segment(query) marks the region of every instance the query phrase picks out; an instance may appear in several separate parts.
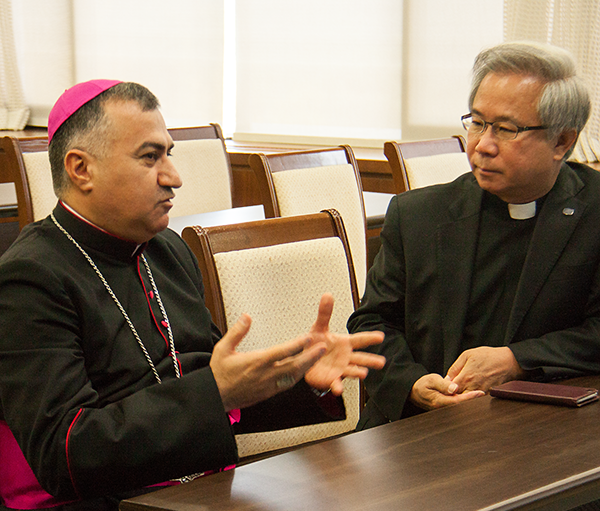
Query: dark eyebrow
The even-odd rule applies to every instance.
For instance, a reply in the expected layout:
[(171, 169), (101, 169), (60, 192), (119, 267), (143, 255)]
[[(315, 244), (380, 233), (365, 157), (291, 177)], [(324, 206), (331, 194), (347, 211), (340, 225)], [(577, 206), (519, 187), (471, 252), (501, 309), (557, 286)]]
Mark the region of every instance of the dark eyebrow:
[(174, 145), (172, 141), (168, 148), (163, 144), (154, 142), (144, 142), (138, 149), (137, 151), (138, 153), (150, 148), (154, 149), (162, 153), (163, 152), (169, 152), (173, 149)]

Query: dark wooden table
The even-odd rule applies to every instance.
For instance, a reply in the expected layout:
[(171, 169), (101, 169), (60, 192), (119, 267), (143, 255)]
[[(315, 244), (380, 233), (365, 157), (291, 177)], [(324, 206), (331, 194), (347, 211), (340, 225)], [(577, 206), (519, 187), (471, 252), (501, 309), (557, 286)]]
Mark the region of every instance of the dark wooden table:
[[(204, 227), (237, 223), (254, 220), (264, 219), (264, 209), (262, 205), (236, 207), (228, 210), (204, 213), (180, 217), (171, 218), (168, 226), (180, 234), (185, 227), (191, 225), (200, 225)], [(370, 268), (375, 257), (379, 250), (381, 244), (379, 235), (384, 221), (386, 211), (393, 194), (373, 192), (363, 192), (367, 222), (367, 258), (368, 268)]]
[[(170, 218), (169, 225), (170, 228), (181, 234), (184, 227), (191, 225), (200, 225), (204, 227), (219, 225), (224, 225), (256, 220), (265, 219), (263, 204), (250, 206), (237, 207), (226, 210), (202, 213), (180, 217), (174, 217)], [(373, 229), (381, 228), (384, 220), (386, 211), (393, 194), (370, 192), (363, 192), (363, 195), (368, 226), (372, 226)]]
[[(185, 485), (172, 487), (122, 502), (122, 511), (157, 510), (193, 511), (242, 510), (294, 511), (299, 510), (323, 511), (352, 510), (486, 510), (533, 509), (555, 510), (566, 509), (600, 498), (600, 403), (594, 403), (578, 409), (557, 406), (510, 401), (486, 396), (466, 403), (313, 445), (193, 481)], [(569, 384), (600, 387), (600, 376), (571, 380)]]
[[(267, 154), (315, 149), (323, 146), (268, 143), (255, 143), (226, 140), (226, 147), (231, 163), (233, 178), (233, 205), (237, 207), (258, 204), (262, 203), (256, 178), (248, 162), (249, 156), (254, 153), (263, 153)], [(359, 169), (363, 191), (386, 193), (394, 193), (394, 188), (392, 174), (387, 160), (383, 152), (383, 146), (376, 148), (353, 148)]]

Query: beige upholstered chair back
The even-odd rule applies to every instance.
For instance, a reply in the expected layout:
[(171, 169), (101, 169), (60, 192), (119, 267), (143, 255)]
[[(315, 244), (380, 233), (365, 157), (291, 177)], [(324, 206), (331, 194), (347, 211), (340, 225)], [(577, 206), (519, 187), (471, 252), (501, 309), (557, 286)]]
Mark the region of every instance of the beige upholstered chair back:
[(50, 214), (56, 205), (57, 199), (53, 189), (51, 170), (47, 151), (41, 151), (39, 152), (22, 152), (22, 156), (28, 183), (33, 213), (33, 221), (41, 220)]
[[(232, 326), (242, 313), (247, 312), (253, 319), (253, 325), (249, 333), (239, 347), (240, 351), (264, 349), (284, 340), (295, 338), (299, 333), (308, 331), (315, 317), (321, 295), (325, 292), (331, 292), (336, 300), (331, 325), (333, 331), (344, 332), (347, 319), (353, 310), (346, 257), (340, 238), (324, 238), (260, 248), (215, 254), (215, 261), (221, 284), (227, 324)], [(320, 424), (277, 431), (240, 435), (237, 439), (241, 457), (271, 450), (276, 450), (346, 432), (354, 428), (358, 420), (359, 406), (359, 387), (356, 379), (346, 382), (345, 397), (347, 416), (345, 421)]]
[[(217, 123), (206, 126), (187, 128), (176, 128), (168, 130), (176, 144), (173, 150), (173, 161), (183, 180), (183, 186), (175, 191), (176, 195), (170, 216), (174, 217), (232, 208), (231, 169), (221, 130)], [(11, 137), (3, 137), (0, 141), (0, 183), (14, 183), (17, 197), (19, 227), (23, 228), (26, 224), (46, 217), (56, 205), (57, 200), (53, 190), (50, 166), (48, 158), (47, 137), (36, 137), (25, 139), (18, 139)]]
[(436, 184), (440, 184), (450, 182), (465, 173), (470, 172), (471, 168), (466, 153), (449, 153), (437, 155), (413, 158), (405, 161), (408, 181), (410, 189), (420, 188)]
[(173, 201), (173, 207), (170, 212), (171, 217), (187, 216), (200, 213), (230, 209), (232, 204), (231, 170), (220, 127), (215, 124), (207, 127), (173, 129), (169, 130), (175, 144), (172, 153), (172, 160), (183, 181), (183, 186), (175, 191), (176, 197)]
[[(263, 349), (293, 338), (309, 330), (316, 317), (320, 297), (327, 292), (334, 296), (335, 304), (330, 326), (332, 331), (346, 332), (346, 322), (357, 303), (356, 287), (347, 256), (347, 243), (340, 217), (333, 211), (312, 215), (271, 219), (234, 226), (227, 226), (203, 229), (197, 227), (184, 229), (183, 236), (197, 255), (204, 275), (207, 296), (220, 291), (219, 305), (220, 311), (213, 314), (221, 329), (234, 324), (242, 313), (247, 312), (253, 319), (249, 334), (239, 346), (239, 351)], [(358, 420), (360, 405), (360, 383), (356, 380), (347, 380), (343, 394), (347, 418), (344, 420), (287, 429), (240, 435), (236, 437), (240, 456), (244, 457), (289, 447), (352, 431)], [(221, 241), (227, 235), (234, 241)], [(323, 224), (329, 231), (323, 231)]]
[(395, 192), (400, 194), (402, 191), (450, 182), (465, 173), (470, 172), (471, 168), (465, 151), (466, 145), (464, 139), (460, 136), (450, 138), (426, 141), (400, 143), (391, 141), (384, 144), (384, 152), (389, 162), (394, 181)]
[(18, 220), (20, 230), (29, 223), (45, 218), (52, 210), (57, 202), (57, 198), (54, 194), (48, 153), (47, 137), (33, 137), (20, 139), (8, 136), (0, 138), (0, 183), (14, 183), (17, 200), (17, 215), (5, 220), (12, 221)]
[(366, 282), (367, 262), (366, 225), (362, 188), (356, 161), (350, 147), (343, 146), (335, 149), (267, 155), (259, 154), (250, 156), (249, 160), (259, 183), (266, 216), (289, 216), (316, 212), (329, 208), (335, 208), (342, 216), (350, 246), (360, 296), (362, 296)]

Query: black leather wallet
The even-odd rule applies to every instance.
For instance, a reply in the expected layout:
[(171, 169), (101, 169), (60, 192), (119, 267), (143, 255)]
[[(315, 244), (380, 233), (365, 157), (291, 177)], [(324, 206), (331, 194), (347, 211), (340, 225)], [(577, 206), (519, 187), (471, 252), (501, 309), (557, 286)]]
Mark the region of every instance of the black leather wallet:
[(490, 395), (501, 398), (537, 402), (575, 407), (579, 407), (598, 400), (598, 389), (590, 388), (527, 381), (515, 380), (490, 388)]

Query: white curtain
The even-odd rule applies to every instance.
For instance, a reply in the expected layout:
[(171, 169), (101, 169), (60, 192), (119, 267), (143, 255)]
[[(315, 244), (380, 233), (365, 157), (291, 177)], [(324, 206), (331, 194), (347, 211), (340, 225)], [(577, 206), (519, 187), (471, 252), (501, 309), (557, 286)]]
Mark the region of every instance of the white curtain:
[(238, 1), (236, 5), (237, 120), (236, 138), (255, 140), (262, 134), (276, 134), (311, 143), (312, 137), (346, 140), (351, 143), (353, 139), (398, 139), (401, 134), (402, 40), (402, 0), (306, 0), (295, 2), (276, 0)]
[(462, 0), (458, 2), (439, 0), (307, 0), (301, 2), (283, 2), (279, 0), (237, 1), (237, 139), (257, 140), (263, 134), (281, 134), (295, 140), (323, 137), (330, 142), (359, 140), (357, 145), (379, 146), (385, 140), (436, 138), (463, 133), (459, 117), (466, 112), (471, 69), (475, 55), (483, 48), (503, 41), (503, 0)]
[(348, 143), (358, 146), (381, 147), (384, 140), (436, 138), (463, 132), (459, 119), (466, 111), (472, 59), (483, 48), (503, 41), (503, 0), (368, 0), (304, 0), (300, 2), (276, 0), (95, 0), (13, 0), (16, 41), (26, 100), (32, 111), (31, 125), (45, 125), (50, 108), (64, 90), (75, 83), (94, 78), (111, 78), (136, 81), (148, 86), (160, 98), (164, 117), (170, 126), (187, 126), (217, 122), (238, 140), (327, 144)]
[(402, 135), (405, 140), (415, 140), (439, 138), (464, 133), (459, 117), (467, 112), (472, 67), (475, 57), (482, 49), (501, 43), (503, 39), (503, 0), (405, 0), (405, 21), (403, 25), (404, 51), (403, 110)]
[(44, 126), (50, 109), (60, 94), (67, 88), (79, 82), (91, 79), (105, 78), (139, 82), (154, 92), (161, 102), (164, 117), (169, 126), (186, 126), (221, 122), (223, 105), (223, 0), (134, 0), (13, 0), (17, 22), (15, 26), (19, 48), (19, 58), (24, 70), (25, 96), (35, 115), (35, 125)]
[(73, 9), (71, 0), (13, 0), (15, 38), (23, 85), (25, 99), (31, 110), (30, 126), (46, 126), (49, 111), (60, 94), (67, 88), (75, 83), (75, 72), (73, 38)]
[(20, 130), (24, 128), (29, 117), (29, 110), (25, 103), (17, 63), (13, 31), (13, 22), (11, 4), (11, 0), (0, 0), (0, 129), (9, 130)]
[(600, 155), (600, 80), (600, 0), (505, 0), (505, 37), (506, 41), (529, 40), (548, 43), (565, 48), (571, 52), (576, 60), (578, 75), (585, 80), (592, 97), (592, 115), (581, 136), (571, 159), (583, 162), (598, 162)]

